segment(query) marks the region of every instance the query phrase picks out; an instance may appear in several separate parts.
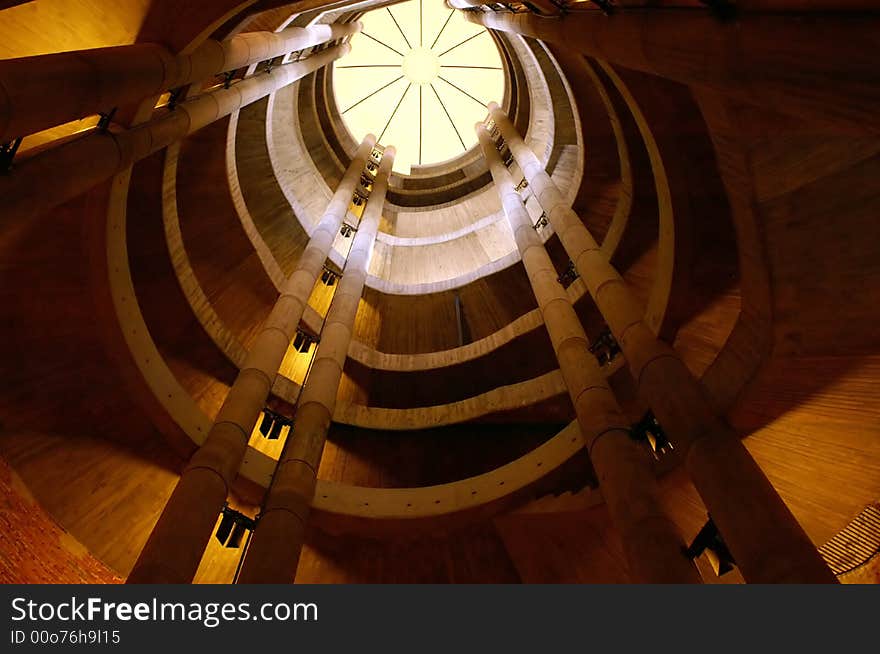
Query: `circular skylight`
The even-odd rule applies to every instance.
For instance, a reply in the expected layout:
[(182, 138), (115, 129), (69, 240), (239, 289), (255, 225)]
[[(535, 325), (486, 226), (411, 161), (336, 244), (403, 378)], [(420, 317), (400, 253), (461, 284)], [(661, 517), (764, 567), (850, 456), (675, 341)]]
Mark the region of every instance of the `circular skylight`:
[(363, 30), (351, 39), (352, 52), (334, 64), (334, 91), (337, 104), (347, 127), (358, 142), (368, 133), (376, 134), (381, 145), (393, 145), (398, 149), (393, 170), (407, 175), (412, 165), (439, 163), (462, 154), (478, 143), (473, 125), (487, 116), (487, 102), (502, 101), (504, 78), (499, 51), (485, 28), (468, 22), (458, 11), (449, 9), (443, 0), (409, 0), (398, 4), (369, 11), (362, 16)]

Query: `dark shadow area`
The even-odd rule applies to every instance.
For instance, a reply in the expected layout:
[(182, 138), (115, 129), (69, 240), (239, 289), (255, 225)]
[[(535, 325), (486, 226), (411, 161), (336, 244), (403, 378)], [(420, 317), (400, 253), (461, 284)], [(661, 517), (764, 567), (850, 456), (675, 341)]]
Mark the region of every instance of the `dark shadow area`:
[(337, 424), (332, 425), (327, 439), (334, 446), (326, 448), (321, 467), (321, 477), (329, 480), (370, 487), (397, 488), (427, 486), (451, 482), (485, 473), (510, 462), (529, 452), (559, 432), (565, 425), (560, 423), (457, 425), (426, 430), (401, 432), (370, 430)]
[[(278, 182), (269, 156), (266, 129), (268, 98), (263, 98), (242, 109), (238, 116), (238, 123), (235, 135), (235, 157), (241, 193), (255, 226), (285, 275), (292, 274), (309, 237), (301, 225)], [(226, 180), (225, 165), (226, 134), (217, 140), (217, 154), (224, 163), (223, 179)], [(315, 130), (319, 128), (314, 123), (312, 127), (301, 125), (303, 137), (308, 140), (321, 137)], [(227, 180), (223, 185), (213, 190), (224, 189), (224, 194), (229, 195)], [(293, 93), (293, 87), (286, 87), (276, 93)], [(300, 103), (295, 109), (307, 114)], [(319, 170), (323, 170), (319, 162), (315, 161)], [(305, 78), (300, 84), (305, 84), (309, 78)]]
[(507, 343), (485, 356), (456, 365), (429, 370), (408, 372), (369, 369), (350, 358), (346, 361), (345, 373), (367, 392), (367, 406), (402, 409), (447, 404), (476, 396), (502, 386), (514, 384), (538, 377), (557, 368), (556, 359), (546, 329), (540, 328), (529, 332)]
[(167, 452), (167, 444), (129, 397), (113, 362), (107, 355), (101, 336), (101, 325), (97, 325), (89, 272), (91, 252), (86, 243), (85, 215), (100, 208), (85, 195), (46, 214), (31, 217), (28, 221), (5, 225), (0, 234), (0, 297), (6, 316), (0, 323), (0, 428), (7, 434), (22, 430), (61, 435), (68, 439), (102, 437), (119, 444), (136, 456), (145, 457), (171, 469), (177, 468), (177, 458)]
[(228, 120), (222, 120), (197, 132), (182, 142), (178, 164), (177, 185), (178, 209), (183, 242), (193, 270), (205, 294), (228, 329), (247, 347), (274, 305), (278, 294), (245, 232), (231, 199), (226, 164), (226, 140)]
[(237, 369), (215, 345), (196, 318), (179, 285), (169, 255), (162, 219), (162, 182), (164, 154), (159, 153), (137, 164), (133, 172), (131, 188), (128, 200), (127, 238), (131, 273), (138, 303), (149, 331), (159, 351), (177, 379), (208, 415), (214, 415), (223, 397), (237, 374)]
[(506, 550), (504, 543), (491, 523), (484, 523), (449, 532), (441, 532), (432, 537), (417, 540), (379, 541), (350, 536), (328, 535), (315, 528), (310, 531), (307, 546), (302, 555), (296, 579), (298, 583), (520, 583), (520, 578)]

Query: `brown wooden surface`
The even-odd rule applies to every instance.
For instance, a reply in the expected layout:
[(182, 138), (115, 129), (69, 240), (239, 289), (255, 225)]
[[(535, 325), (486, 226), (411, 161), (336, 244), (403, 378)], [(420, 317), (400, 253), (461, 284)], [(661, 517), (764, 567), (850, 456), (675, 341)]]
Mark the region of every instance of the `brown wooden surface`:
[[(164, 153), (158, 153), (136, 166), (128, 206), (128, 239), (129, 259), (138, 302), (149, 330), (160, 351), (176, 377), (207, 415), (214, 417), (238, 370), (223, 356), (198, 323), (175, 278), (161, 221), (161, 182)], [(223, 295), (214, 293), (214, 305), (219, 309), (223, 304)], [(242, 275), (225, 275), (221, 279), (230, 281), (241, 280)], [(214, 216), (214, 212), (204, 212), (204, 216)], [(222, 265), (219, 255), (214, 264)], [(242, 323), (238, 319), (233, 325), (238, 326)]]
[(201, 130), (183, 142), (178, 167), (178, 205), (184, 244), (194, 271), (213, 306), (223, 321), (242, 343), (247, 347), (274, 304), (277, 294), (249, 240), (242, 229), (227, 188), (225, 145), (228, 121), (223, 120)]
[[(675, 287), (676, 345), (694, 374), (706, 373), (711, 392), (727, 407), (732, 425), (816, 544), (826, 541), (880, 494), (880, 405), (878, 228), (880, 140), (746, 107), (703, 92), (689, 100), (689, 90), (639, 74), (620, 71), (657, 136), (658, 148), (684, 193), (692, 219), (694, 252), (688, 284)], [(118, 575), (127, 573), (174, 484), (181, 461), (132, 397), (103, 345), (90, 282), (95, 255), (85, 238), (86, 218), (103, 212), (100, 193), (0, 229), (0, 361), (0, 452), (52, 520)], [(312, 534), (299, 581), (538, 581), (627, 582), (621, 549), (602, 506), (568, 513), (513, 514), (424, 541), (369, 541)], [(240, 225), (226, 185), (226, 120), (196, 133), (182, 145), (178, 192), (185, 247), (202, 286), (227, 327), (246, 344), (277, 294)], [(555, 432), (554, 425), (529, 425), (527, 409), (510, 426), (477, 424), (393, 434), (334, 425), (320, 474), (327, 480), (383, 487), (420, 486), (477, 474), (509, 461)], [(235, 371), (202, 331), (176, 285), (165, 248), (161, 220), (161, 158), (157, 155), (135, 168), (128, 205), (128, 245), (138, 302), (164, 360), (209, 415)], [(58, 0), (36, 0), (0, 13), (1, 57), (109, 45), (153, 37), (181, 48), (243, 2), (191, 3), (169, 23), (170, 2), (133, 2), (96, 22), (95, 2), (72, 0), (62, 21)], [(546, 371), (543, 332), (539, 328), (470, 363), (411, 373), (370, 370), (352, 363), (348, 371), (350, 397), (375, 407), (418, 406), (448, 402)], [(408, 297), (369, 290), (359, 310), (356, 338), (384, 353), (439, 352), (459, 345), (453, 291)], [(632, 170), (633, 207), (614, 260), (641, 300), (648, 300), (656, 277), (658, 206), (650, 160), (630, 107), (598, 65), (596, 73), (618, 119)], [(272, 175), (265, 143), (265, 102), (243, 111), (235, 150), (244, 195), (258, 229), (288, 273), (307, 238)], [(585, 177), (574, 204), (599, 239), (611, 223), (622, 188), (616, 137), (606, 108), (581, 63), (561, 54), (585, 129)], [(466, 342), (481, 339), (535, 309), (522, 268), (516, 265), (460, 288)], [(704, 524), (705, 509), (687, 479), (677, 470), (662, 479), (665, 501), (688, 539)], [(199, 580), (227, 581), (234, 555), (210, 549)], [(610, 380), (624, 407), (634, 417), (645, 409), (633, 395), (632, 381), (621, 373)], [(746, 8), (827, 8), (825, 1), (760, 2)], [(577, 307), (591, 337), (602, 325), (587, 297)], [(736, 251), (716, 178), (722, 178), (737, 239)], [(555, 238), (547, 245), (559, 267), (566, 263)], [(676, 126), (695, 136), (694, 142), (677, 142)]]

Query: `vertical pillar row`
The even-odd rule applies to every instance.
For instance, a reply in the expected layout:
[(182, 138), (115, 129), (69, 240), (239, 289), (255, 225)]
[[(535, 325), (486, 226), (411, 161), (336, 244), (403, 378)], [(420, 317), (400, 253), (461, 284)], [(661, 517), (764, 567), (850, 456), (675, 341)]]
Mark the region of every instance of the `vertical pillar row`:
[(259, 333), (204, 442), (190, 460), (128, 578), (128, 583), (190, 583), (194, 577), (218, 516), (242, 462), (252, 430), (266, 402), (273, 382), (299, 324), (305, 307), (343, 221), (355, 189), (375, 141), (375, 137), (369, 134), (360, 145), (295, 270), (282, 288), (281, 294)]
[(477, 130), (480, 142), (546, 326), (568, 390), (610, 514), (622, 537), (629, 567), (635, 581), (655, 583), (699, 583), (701, 579), (694, 565), (683, 555), (684, 544), (676, 526), (660, 506), (653, 470), (646, 452), (630, 438), (629, 426), (595, 358), (589, 351), (588, 339), (565, 291), (557, 279), (557, 272), (538, 235), (492, 140), (482, 124), (477, 124)]
[[(346, 43), (319, 52), (300, 61), (279, 66), (270, 73), (256, 74), (229, 87), (210, 91), (179, 104), (172, 112), (161, 108), (154, 113), (157, 117), (126, 130), (92, 130), (82, 136), (53, 147), (17, 162), (11, 174), (0, 175), (0, 195), (4, 200), (4, 211), (0, 220), (12, 221), (43, 213), (74, 198), (126, 169), (137, 162), (225, 116), (229, 115), (331, 63), (349, 52), (352, 46)], [(54, 183), (45, 184), (49, 178)]]
[(221, 42), (208, 38), (193, 51), (173, 56), (163, 45), (143, 43), (114, 47), (62, 52), (0, 61), (0, 142), (29, 135), (86, 116), (131, 103), (197, 82), (201, 82), (226, 71), (233, 71), (279, 56), (351, 36), (361, 29), (361, 23), (355, 22), (346, 24), (338, 23), (286, 28), (280, 32), (252, 32), (240, 34)]
[(367, 271), (379, 225), (395, 153), (394, 148), (389, 146), (385, 150), (365, 209), (352, 243), (345, 267), (330, 306), (313, 363), (297, 407), (293, 425), (276, 469), (258, 522), (246, 554), (239, 578), (239, 583), (289, 583), (294, 581), (302, 547), (305, 541), (307, 521), (314, 496), (318, 470), (333, 412), (358, 308), (366, 281)]
[(699, 381), (690, 372), (675, 350), (656, 336), (644, 321), (644, 310), (575, 212), (565, 202), (562, 194), (506, 115), (496, 103), (489, 103), (490, 113), (562, 244), (578, 271), (623, 352), (640, 394), (683, 453), (685, 465), (695, 486), (724, 537), (746, 580), (755, 583), (835, 583), (835, 578), (808, 537), (732, 429), (716, 414)]

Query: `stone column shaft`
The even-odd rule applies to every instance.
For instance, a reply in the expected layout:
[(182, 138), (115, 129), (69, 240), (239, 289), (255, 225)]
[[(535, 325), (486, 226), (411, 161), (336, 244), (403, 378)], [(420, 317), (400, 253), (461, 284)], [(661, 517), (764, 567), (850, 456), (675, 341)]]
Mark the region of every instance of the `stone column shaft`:
[(360, 22), (347, 24), (315, 25), (304, 28), (291, 27), (279, 32), (254, 32), (241, 34), (222, 42), (209, 38), (192, 52), (175, 55), (159, 44), (140, 44), (57, 53), (0, 61), (0, 142), (22, 137), (93, 114), (110, 111), (113, 107), (137, 103), (146, 98), (229, 71), (233, 71), (262, 61), (349, 36), (360, 30)]
[(683, 554), (683, 541), (675, 525), (660, 506), (654, 473), (647, 455), (630, 437), (629, 422), (622, 413), (598, 363), (589, 350), (589, 342), (578, 317), (564, 289), (558, 281), (555, 268), (533, 226), (512, 179), (488, 133), (481, 124), (477, 130), (483, 152), (489, 166), (546, 326), (568, 390), (610, 514), (622, 537), (630, 570), (635, 581), (653, 583), (699, 583), (701, 579), (695, 567)]
[[(545, 17), (530, 13), (465, 11), (466, 19), (489, 28), (528, 36), (564, 46), (610, 63), (684, 83), (714, 89), (739, 100), (779, 112), (815, 120), (824, 125), (838, 125), (841, 129), (880, 132), (880, 86), (876, 82), (876, 72), (880, 67), (880, 50), (876, 46), (876, 35), (880, 29), (878, 16), (832, 13), (808, 17), (793, 12), (739, 13), (736, 20), (721, 22), (705, 9), (631, 8), (606, 16), (599, 11), (579, 11), (560, 17)], [(834, 58), (816, 56), (815, 52), (834, 52)]]
[(261, 515), (247, 551), (239, 578), (239, 583), (289, 583), (294, 580), (301, 550), (305, 539), (307, 522), (314, 495), (318, 471), (326, 437), (331, 421), (358, 308), (365, 284), (368, 266), (378, 229), (394, 158), (394, 147), (387, 147), (383, 156), (367, 204), (347, 258), (346, 264), (329, 309), (314, 360), (297, 406), (294, 421), (265, 500)]
[(205, 126), (242, 108), (286, 86), (345, 55), (350, 49), (348, 43), (325, 50), (299, 62), (284, 65), (233, 84), (229, 89), (219, 89), (196, 97), (149, 121), (124, 131), (92, 131), (85, 135), (16, 162), (12, 174), (0, 175), (0, 193), (4, 198), (3, 220), (21, 219), (44, 212), (74, 198), (139, 161)]
[(480, 7), (486, 2), (483, 0), (446, 0), (446, 4), (449, 8), (454, 9), (466, 10)]
[(747, 581), (757, 583), (800, 582), (832, 582), (836, 580), (803, 530), (739, 439), (713, 409), (700, 383), (691, 373), (673, 348), (657, 338), (644, 321), (644, 310), (622, 278), (608, 260), (579, 217), (564, 200), (560, 191), (498, 105), (490, 103), (490, 113), (561, 242), (573, 262), (624, 354), (641, 395), (682, 453), (689, 474), (729, 547)]
[(224, 402), (204, 443), (191, 459), (128, 578), (128, 583), (189, 583), (194, 576), (217, 519), (242, 462), (252, 430), (266, 402), (272, 385), (302, 317), (303, 312), (344, 218), (376, 138), (369, 134), (361, 144), (300, 260), (296, 269), (284, 285), (280, 296), (265, 322)]

